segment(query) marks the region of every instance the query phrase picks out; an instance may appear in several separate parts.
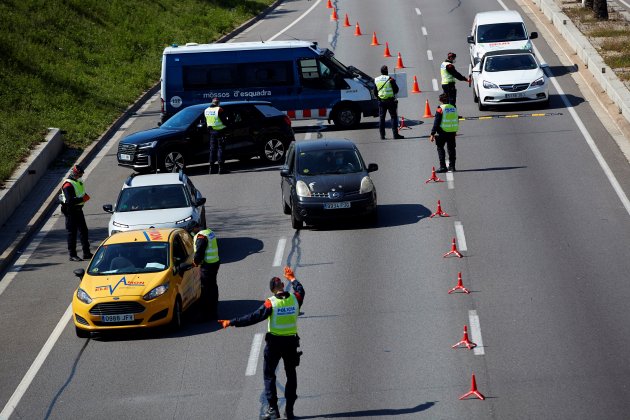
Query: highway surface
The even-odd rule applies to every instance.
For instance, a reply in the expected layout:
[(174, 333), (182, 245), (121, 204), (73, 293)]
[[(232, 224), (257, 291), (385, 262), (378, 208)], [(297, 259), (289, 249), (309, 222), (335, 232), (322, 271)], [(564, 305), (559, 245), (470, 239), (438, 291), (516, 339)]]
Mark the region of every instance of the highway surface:
[[(281, 209), (278, 168), (231, 162), (231, 174), (215, 177), (191, 170), (193, 181), (207, 198), (207, 222), (218, 233), (222, 265), (219, 272), (220, 318), (229, 318), (256, 309), (269, 294), (268, 279), (289, 263), (307, 291), (299, 326), (304, 354), (299, 368), (296, 413), (302, 418), (459, 419), (622, 419), (630, 412), (629, 316), (630, 228), (629, 210), (630, 166), (544, 38), (534, 42), (555, 80), (548, 116), (461, 121), (456, 173), (442, 176), (447, 182), (425, 184), (438, 160), (435, 148), (428, 140), (432, 119), (421, 119), (427, 98), (433, 111), (438, 101), (432, 79), (439, 80), (439, 65), (449, 50), (458, 53), (457, 69), (467, 72), (467, 37), (475, 12), (517, 7), (513, 1), (333, 0), (340, 20), (331, 23), (325, 0), (290, 0), (235, 40), (305, 39), (333, 49), (340, 60), (375, 76), (384, 62), (393, 70), (396, 60), (383, 58), (383, 46), (370, 47), (372, 31), (396, 55), (401, 52), (409, 81), (416, 74), (423, 92), (400, 100), (399, 111), (411, 128), (401, 131), (407, 139), (380, 141), (375, 118), (364, 119), (358, 130), (338, 131), (324, 121), (294, 123), (297, 140), (344, 137), (356, 141), (366, 161), (380, 165), (373, 178), (379, 194), (379, 226), (343, 225), (294, 231)], [(191, 318), (179, 334), (147, 334), (87, 340), (76, 338), (68, 309), (77, 280), (71, 272), (86, 263), (68, 263), (63, 218), (56, 212), (3, 281), (6, 285), (0, 297), (0, 419), (255, 419), (264, 409), (261, 338), (267, 324), (221, 331), (216, 323), (199, 323)], [(102, 203), (113, 203), (129, 171), (116, 166), (117, 136), (86, 171), (86, 188), (92, 198), (85, 209), (93, 245), (106, 238), (108, 215), (101, 210)], [(125, 127), (121, 135), (155, 126), (159, 118), (159, 99), (154, 98)], [(458, 107), (462, 116), (480, 116), (466, 82), (458, 82)], [(461, 339), (465, 324), (479, 348), (472, 350), (450, 348)], [(472, 373), (486, 401), (457, 399), (470, 389)], [(488, 111), (482, 115), (530, 114), (538, 110), (523, 107)], [(448, 294), (460, 273), (471, 294)], [(449, 249), (454, 237), (464, 258), (442, 258)], [(430, 219), (438, 199), (450, 217)], [(354, 27), (342, 27), (347, 12)], [(357, 20), (364, 36), (353, 36)]]

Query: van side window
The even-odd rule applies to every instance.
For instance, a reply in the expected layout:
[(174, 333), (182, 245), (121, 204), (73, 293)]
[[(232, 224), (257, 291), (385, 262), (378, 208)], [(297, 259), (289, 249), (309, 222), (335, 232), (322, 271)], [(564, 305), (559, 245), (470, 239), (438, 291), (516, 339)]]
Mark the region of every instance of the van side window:
[(317, 59), (304, 59), (299, 60), (300, 74), (304, 86), (309, 88), (329, 90), (339, 89), (336, 87), (335, 76), (336, 72)]
[(239, 82), (236, 65), (224, 64), (218, 65), (205, 65), (183, 66), (182, 70), (183, 74), (183, 87), (185, 91), (193, 91), (211, 87), (218, 88), (230, 88), (238, 86)]
[(245, 63), (235, 64), (216, 64), (185, 66), (182, 68), (183, 74), (183, 86), (185, 91), (190, 91), (208, 89), (264, 87), (273, 86), (288, 86), (293, 85), (292, 63), (288, 61), (280, 62)]
[(282, 61), (280, 62), (266, 62), (258, 63), (238, 64), (239, 71), (242, 71), (244, 85), (250, 87), (280, 86), (293, 85), (293, 79), (292, 62), (288, 61)]

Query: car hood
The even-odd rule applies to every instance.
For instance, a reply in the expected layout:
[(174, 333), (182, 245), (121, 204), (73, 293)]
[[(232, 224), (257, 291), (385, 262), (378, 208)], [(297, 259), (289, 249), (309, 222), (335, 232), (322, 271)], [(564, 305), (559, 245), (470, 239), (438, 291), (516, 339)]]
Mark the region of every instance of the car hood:
[(82, 289), (93, 299), (109, 299), (116, 300), (115, 298), (129, 296), (135, 297), (144, 295), (159, 285), (164, 283), (168, 274), (168, 270), (165, 271), (139, 274), (116, 274), (96, 276), (85, 275), (79, 286)]
[(132, 134), (122, 139), (120, 143), (133, 144), (140, 144), (159, 139), (162, 139), (177, 136), (181, 132), (177, 130), (164, 129), (159, 127), (151, 129), (140, 131)]
[(185, 225), (183, 223), (178, 226), (174, 225), (176, 221), (182, 220), (192, 215), (192, 209), (188, 207), (183, 208), (179, 208), (139, 211), (121, 212), (114, 213), (111, 220), (129, 226), (129, 229), (144, 229), (152, 226), (156, 228), (177, 227), (181, 227)]
[(489, 72), (484, 72), (482, 76), (484, 80), (490, 81), (496, 84), (507, 84), (530, 83), (544, 75), (543, 71), (539, 68), (531, 70), (517, 70), (511, 71)]
[(361, 181), (367, 174), (366, 172), (358, 172), (360, 173), (338, 174), (331, 174), (311, 176), (303, 176), (299, 178), (305, 182), (313, 193), (325, 193), (334, 191), (347, 193), (354, 192), (359, 192)]

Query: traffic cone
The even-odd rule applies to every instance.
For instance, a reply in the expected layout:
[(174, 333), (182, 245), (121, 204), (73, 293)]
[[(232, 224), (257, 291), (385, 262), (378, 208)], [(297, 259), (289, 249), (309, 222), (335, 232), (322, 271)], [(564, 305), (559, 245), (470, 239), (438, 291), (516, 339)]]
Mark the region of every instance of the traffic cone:
[(333, 8), (331, 0), (328, 0), (326, 7), (327, 8), (331, 9), (332, 8)]
[(332, 13), (330, 19), (332, 21), (337, 21), (338, 19), (337, 13), (335, 8), (333, 6), (332, 11)]
[(383, 57), (389, 58), (387, 57), (392, 57), (392, 55), (390, 53), (388, 45), (388, 42), (386, 42), (386, 45), (384, 51)]
[(399, 51), (398, 55), (396, 67), (396, 69), (400, 69), (405, 68), (402, 61), (401, 53)]
[(460, 271), (458, 274), (458, 281), (457, 285), (453, 288), (449, 290), (448, 294), (450, 294), (458, 290), (462, 290), (465, 294), (469, 294), (471, 292), (465, 287), (464, 287), (462, 279), (462, 275)]
[(345, 17), (345, 18), (343, 26), (346, 27), (350, 27), (351, 25), (349, 21), (348, 15), (346, 12)]
[(362, 36), (361, 30), (359, 24), (358, 20), (355, 27), (355, 31), (354, 36)]
[(456, 238), (453, 238), (452, 241), (452, 245), (451, 250), (443, 255), (443, 257), (446, 257), (452, 254), (452, 255), (456, 255), (458, 258), (462, 258), (463, 256), (458, 252), (456, 244)]
[(398, 128), (398, 132), (399, 131), (403, 129), (411, 129), (413, 128), (409, 127), (406, 125), (404, 116), (401, 116), (401, 120), (400, 124)]
[(439, 178), (436, 174), (435, 167), (432, 167), (432, 173), (430, 178), (426, 181), (425, 180), (425, 184), (431, 182), (431, 181), (436, 182), (445, 182)]
[(461, 400), (471, 395), (473, 395), (479, 399), (481, 400), (485, 400), (485, 397), (477, 390), (476, 381), (474, 373), (472, 375), (471, 386), (471, 390), (466, 393), (460, 397), (458, 398)]
[(430, 215), (430, 218), (432, 218), (437, 215), (441, 217), (450, 217), (449, 214), (448, 214), (442, 210), (440, 200), (438, 200), (437, 203), (437, 207), (436, 212)]
[(428, 99), (427, 99), (425, 103), (425, 109), (424, 113), (423, 118), (432, 118), (434, 117), (431, 112), (431, 108), (430, 110)]
[(414, 74), (413, 79), (412, 93), (421, 93), (421, 91), (418, 84), (417, 78)]
[(465, 324), (463, 332), (463, 338), (459, 342), (452, 346), (453, 349), (458, 348), (463, 345), (464, 345), (470, 350), (471, 350), (478, 345), (477, 344), (469, 340), (467, 331), (467, 327)]
[(377, 33), (373, 32), (372, 41), (370, 45), (372, 46), (376, 46), (380, 45), (376, 36), (376, 34)]

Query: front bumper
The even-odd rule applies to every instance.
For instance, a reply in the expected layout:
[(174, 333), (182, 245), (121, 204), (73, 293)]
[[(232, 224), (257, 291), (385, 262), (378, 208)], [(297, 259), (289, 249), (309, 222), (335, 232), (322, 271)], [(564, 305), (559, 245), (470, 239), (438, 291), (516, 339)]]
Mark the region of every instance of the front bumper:
[[(341, 199), (337, 200), (332, 200), (327, 198), (313, 197), (300, 197), (295, 201), (296, 213), (297, 218), (307, 223), (321, 221), (335, 220), (360, 216), (367, 216), (373, 213), (376, 209), (377, 203), (376, 194), (372, 192), (371, 193), (348, 195)], [(328, 209), (324, 208), (325, 203), (341, 203), (346, 202), (350, 203), (350, 207), (346, 208)]]
[(549, 97), (547, 83), (546, 85), (527, 88), (523, 91), (513, 92), (508, 92), (501, 89), (487, 89), (480, 86), (479, 95), (479, 99), (483, 105), (517, 104), (519, 103), (536, 102), (543, 102), (547, 101)]

